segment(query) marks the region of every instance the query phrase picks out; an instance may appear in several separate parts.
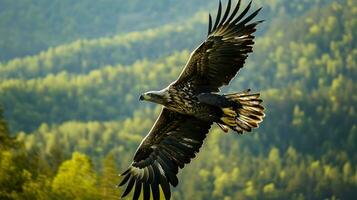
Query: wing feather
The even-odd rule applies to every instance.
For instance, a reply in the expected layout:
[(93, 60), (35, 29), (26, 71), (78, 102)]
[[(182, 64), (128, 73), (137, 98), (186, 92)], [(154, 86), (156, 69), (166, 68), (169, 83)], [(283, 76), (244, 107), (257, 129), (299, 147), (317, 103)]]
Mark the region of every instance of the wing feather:
[(129, 192), (130, 194), (130, 192), (132, 189), (134, 185), (135, 181), (135, 177), (131, 176), (131, 177), (127, 186), (123, 194), (122, 193), (122, 197), (125, 197)]
[(216, 19), (212, 28), (212, 16), (209, 14), (209, 20), (208, 37), (192, 54), (179, 78), (174, 83), (174, 85), (184, 84), (188, 81), (191, 81), (196, 87), (196, 93), (211, 92), (218, 92), (220, 87), (224, 85), (228, 85), (232, 79), (243, 66), (248, 55), (252, 50), (254, 36), (252, 35), (256, 30), (256, 26), (263, 21), (250, 22), (260, 12), (261, 8), (258, 9), (249, 15), (247, 15), (253, 2), (251, 0), (244, 10), (239, 15), (238, 12), (242, 1), (239, 0), (231, 14), (229, 15), (231, 7), (231, 1), (228, 2), (222, 18), (222, 6), (220, 1)]
[(235, 9), (234, 10), (227, 21), (227, 23), (230, 23), (233, 18), (234, 18), (238, 11), (240, 7), (241, 1), (242, 0), (239, 0), (237, 4), (236, 5)]
[(209, 35), (211, 33), (212, 25), (212, 18), (210, 14), (209, 15), (209, 20), (208, 33)]
[[(128, 174), (126, 174), (126, 175), (122, 181), (118, 184), (118, 186), (122, 186), (122, 185), (126, 184), (126, 183), (129, 179), (131, 175), (130, 173)], [(128, 171), (129, 171), (129, 170), (128, 169)]]
[(226, 10), (221, 21), (218, 26), (220, 26), (224, 23), (228, 16), (230, 11), (231, 5), (231, 0), (228, 0), (228, 1), (227, 5)]
[(143, 199), (146, 200), (150, 200), (150, 184), (148, 182), (144, 182), (143, 185)]
[(222, 4), (220, 0), (219, 2), (219, 5), (217, 13), (217, 15), (214, 26), (213, 25), (213, 30), (215, 30), (220, 22), (222, 8)]
[(143, 199), (149, 199), (151, 192), (153, 200), (160, 199), (160, 186), (166, 199), (170, 199), (171, 194), (170, 185), (177, 186), (178, 182), (177, 176), (178, 168), (182, 168), (193, 159), (201, 146), (210, 128), (211, 124), (197, 119), (193, 117), (176, 113), (164, 108), (161, 113), (158, 119), (149, 133), (144, 139), (138, 148), (135, 154), (133, 163), (129, 167), (122, 175), (124, 177), (119, 186), (127, 185), (122, 197), (127, 196), (134, 186), (134, 192), (133, 199), (139, 198), (141, 191), (143, 194)]
[(237, 16), (235, 20), (231, 22), (232, 27), (233, 26), (241, 20), (249, 10), (251, 6), (252, 2), (251, 0), (248, 5), (238, 17)]
[(160, 184), (164, 194), (165, 198), (165, 199), (169, 200), (171, 196), (170, 186), (169, 183), (165, 177), (166, 176), (160, 175)]
[(140, 196), (142, 184), (140, 181), (136, 181), (135, 190), (134, 191), (133, 200), (138, 200)]

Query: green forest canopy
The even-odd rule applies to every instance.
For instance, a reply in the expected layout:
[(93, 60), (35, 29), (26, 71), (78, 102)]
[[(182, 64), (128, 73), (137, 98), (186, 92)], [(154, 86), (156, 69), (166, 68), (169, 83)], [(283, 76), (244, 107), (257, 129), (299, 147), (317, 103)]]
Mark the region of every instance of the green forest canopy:
[[(120, 193), (113, 187), (120, 179), (115, 175), (128, 165), (137, 146), (150, 128), (160, 108), (137, 102), (138, 94), (149, 89), (158, 89), (168, 84), (178, 76), (192, 49), (204, 38), (207, 14), (198, 8), (215, 8), (215, 2), (207, 5), (197, 0), (188, 14), (192, 15), (185, 22), (179, 11), (180, 7), (172, 6), (172, 18), (147, 24), (134, 18), (135, 26), (126, 26), (110, 18), (115, 23), (125, 31), (108, 29), (100, 25), (102, 33), (88, 36), (89, 32), (76, 32), (76, 38), (59, 38), (57, 43), (49, 43), (36, 50), (35, 46), (29, 46), (30, 52), (16, 50), (15, 42), (11, 48), (19, 55), (11, 55), (0, 64), (0, 105), (4, 106), (5, 116), (15, 140), (10, 137), (4, 121), (0, 122), (0, 135), (5, 148), (0, 148), (0, 199), (53, 199), (59, 197), (67, 199), (115, 199)], [(245, 67), (225, 91), (239, 91), (251, 87), (261, 92), (267, 109), (267, 115), (261, 128), (248, 135), (222, 134), (217, 127), (213, 129), (197, 159), (180, 174), (181, 183), (173, 194), (173, 199), (334, 199), (352, 199), (357, 196), (357, 170), (356, 166), (357, 134), (356, 108), (357, 102), (357, 53), (355, 33), (357, 29), (357, 5), (353, 0), (329, 1), (276, 1), (255, 4), (265, 6), (263, 18), (267, 20), (260, 28), (254, 49)], [(138, 15), (145, 15), (146, 10), (129, 6), (125, 13), (138, 9)], [(18, 30), (16, 42), (20, 42), (25, 39)], [(85, 6), (78, 1), (78, 8), (85, 13)], [(56, 13), (67, 20), (72, 16)], [(52, 34), (44, 29), (39, 34)], [(38, 2), (37, 8), (45, 5)], [(81, 11), (78, 16), (85, 16)]]

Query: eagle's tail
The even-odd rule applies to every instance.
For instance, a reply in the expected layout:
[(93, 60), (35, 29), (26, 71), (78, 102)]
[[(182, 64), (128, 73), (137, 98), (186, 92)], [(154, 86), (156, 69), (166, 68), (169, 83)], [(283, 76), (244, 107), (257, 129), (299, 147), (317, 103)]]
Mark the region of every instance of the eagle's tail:
[(220, 119), (221, 120), (221, 124), (227, 126), (233, 130), (239, 133), (243, 133), (243, 131), (250, 132), (253, 128), (257, 128), (260, 122), (262, 122), (264, 116), (265, 116), (264, 112), (264, 108), (261, 104), (263, 100), (259, 98), (260, 94), (258, 93), (251, 94), (249, 89), (242, 92), (223, 95), (225, 99), (232, 103), (230, 107), (222, 107), (223, 115)]

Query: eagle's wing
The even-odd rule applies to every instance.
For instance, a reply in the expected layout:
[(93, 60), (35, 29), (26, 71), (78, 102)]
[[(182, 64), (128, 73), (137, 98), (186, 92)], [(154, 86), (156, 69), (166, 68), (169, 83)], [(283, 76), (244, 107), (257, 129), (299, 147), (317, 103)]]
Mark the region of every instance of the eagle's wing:
[(211, 123), (202, 121), (190, 116), (180, 114), (163, 108), (159, 117), (147, 136), (143, 140), (135, 153), (134, 160), (130, 167), (122, 174), (123, 178), (119, 186), (128, 183), (126, 188), (122, 195), (124, 197), (129, 194), (133, 187), (135, 187), (133, 197), (133, 199), (138, 199), (143, 190), (143, 200), (150, 199), (150, 189), (154, 200), (160, 200), (159, 186), (162, 188), (165, 198), (169, 200), (171, 195), (170, 184), (176, 186), (178, 182), (177, 176), (178, 168), (183, 168), (195, 155), (199, 150), (211, 126)]
[(256, 30), (256, 25), (263, 21), (250, 22), (258, 13), (261, 9), (261, 8), (257, 10), (250, 15), (245, 17), (251, 6), (251, 1), (248, 5), (237, 17), (237, 15), (240, 5), (240, 0), (238, 2), (234, 9), (230, 15), (231, 5), (231, 1), (229, 0), (227, 7), (223, 15), (222, 15), (222, 5), (220, 1), (216, 19), (212, 28), (212, 19), (210, 14), (209, 17), (209, 22), (208, 35), (206, 41), (201, 44), (192, 54), (181, 74), (174, 84), (180, 84), (191, 80), (197, 88), (198, 92), (218, 92), (220, 87), (224, 85), (228, 85), (230, 81), (243, 66), (248, 55), (252, 50), (254, 36), (252, 35)]

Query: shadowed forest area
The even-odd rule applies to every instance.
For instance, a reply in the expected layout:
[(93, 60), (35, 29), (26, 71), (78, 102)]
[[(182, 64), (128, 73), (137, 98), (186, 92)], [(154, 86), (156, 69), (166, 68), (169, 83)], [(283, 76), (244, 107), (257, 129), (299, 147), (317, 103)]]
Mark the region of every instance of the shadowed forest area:
[[(176, 79), (193, 49), (205, 39), (208, 21), (208, 11), (214, 12), (219, 2), (203, 0), (183, 1), (164, 0), (132, 1), (116, 0), (86, 1), (54, 0), (50, 2), (43, 0), (30, 0), (22, 1), (0, 0), (0, 199), (42, 199), (81, 200), (118, 199), (121, 191), (115, 187), (120, 180), (119, 174), (131, 163), (132, 157), (141, 140), (148, 132), (159, 113), (160, 106), (137, 101), (143, 91), (160, 89)], [(173, 190), (172, 199), (202, 200), (271, 199), (342, 199), (357, 199), (357, 2), (353, 0), (254, 0), (254, 9), (264, 7), (258, 18), (266, 21), (258, 27), (253, 53), (249, 57), (244, 68), (223, 92), (241, 91), (250, 87), (254, 92), (261, 91), (266, 109), (266, 116), (260, 128), (248, 134), (224, 133), (217, 127), (213, 127), (197, 157), (179, 173), (180, 184)]]

